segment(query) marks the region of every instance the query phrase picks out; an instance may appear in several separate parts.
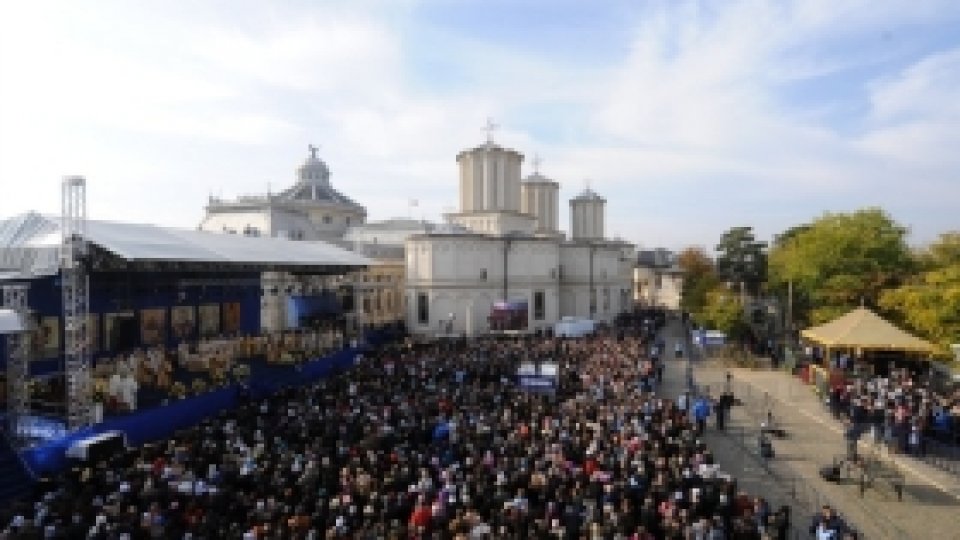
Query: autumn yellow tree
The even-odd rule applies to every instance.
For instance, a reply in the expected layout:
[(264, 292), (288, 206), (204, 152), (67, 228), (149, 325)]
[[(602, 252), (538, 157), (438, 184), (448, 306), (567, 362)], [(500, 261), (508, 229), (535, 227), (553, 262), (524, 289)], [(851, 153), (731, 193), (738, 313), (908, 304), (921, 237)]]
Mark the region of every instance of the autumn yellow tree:
[(917, 259), (923, 271), (909, 279), (903, 285), (883, 292), (879, 304), (903, 324), (939, 346), (940, 352), (946, 354), (951, 343), (960, 343), (960, 231), (942, 234), (939, 239), (918, 254)]

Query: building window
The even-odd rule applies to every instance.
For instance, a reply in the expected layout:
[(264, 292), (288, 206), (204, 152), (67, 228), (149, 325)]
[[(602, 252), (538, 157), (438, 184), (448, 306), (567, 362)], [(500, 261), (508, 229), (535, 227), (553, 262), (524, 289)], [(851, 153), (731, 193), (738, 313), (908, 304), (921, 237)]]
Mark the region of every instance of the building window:
[(657, 291), (658, 290), (662, 288), (662, 275), (658, 274), (655, 276), (654, 283), (654, 287)]
[(610, 297), (611, 299), (610, 289), (606, 288), (603, 291), (603, 311), (609, 311), (610, 307)]
[(325, 224), (330, 224), (332, 223), (332, 219), (331, 216), (327, 215), (324, 215), (322, 218), (322, 222)]
[(486, 269), (481, 269), (480, 272), (480, 277), (481, 281), (486, 281), (488, 277)]
[(429, 315), (428, 294), (420, 292), (422, 293), (417, 293), (417, 319), (420, 324), (429, 324)]
[(537, 320), (544, 320), (545, 316), (545, 295), (544, 291), (539, 291), (534, 291), (533, 301), (534, 319)]
[(363, 299), (363, 313), (369, 315), (371, 312), (371, 305), (370, 298), (365, 296)]
[(348, 226), (352, 225), (351, 224), (351, 219), (348, 215), (345, 219), (345, 224)]
[(551, 268), (549, 275), (550, 279), (557, 279), (557, 269), (555, 268)]

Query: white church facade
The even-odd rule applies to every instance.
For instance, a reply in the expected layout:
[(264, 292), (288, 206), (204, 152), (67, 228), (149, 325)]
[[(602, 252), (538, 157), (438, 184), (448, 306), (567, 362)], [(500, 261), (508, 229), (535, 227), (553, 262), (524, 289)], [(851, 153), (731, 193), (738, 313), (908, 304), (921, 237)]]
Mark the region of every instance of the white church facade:
[(544, 331), (568, 315), (609, 323), (619, 313), (632, 309), (632, 275), (636, 252), (632, 244), (605, 238), (605, 199), (588, 189), (570, 201), (570, 238), (559, 230), (559, 184), (536, 171), (523, 180), (521, 176), (522, 153), (488, 142), (458, 154), (459, 178), (459, 212), (445, 215), (447, 224), (427, 233), (413, 235), (406, 240), (406, 320), (409, 333), (422, 336), (451, 335), (481, 335), (491, 332), (491, 316), (497, 303), (527, 306), (522, 332)]

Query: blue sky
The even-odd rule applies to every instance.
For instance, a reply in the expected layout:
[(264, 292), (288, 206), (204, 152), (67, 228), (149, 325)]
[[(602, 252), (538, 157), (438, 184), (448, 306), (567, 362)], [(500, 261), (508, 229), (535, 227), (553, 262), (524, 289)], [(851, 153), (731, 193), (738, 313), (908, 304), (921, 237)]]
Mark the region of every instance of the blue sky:
[(827, 212), (879, 205), (912, 230), (917, 245), (958, 227), (960, 138), (960, 3), (953, 1), (806, 0), (686, 2), (676, 1), (472, 0), (311, 2), (11, 2), (0, 4), (0, 218), (32, 209), (56, 212), (61, 175), (87, 175), (91, 217), (194, 227), (209, 194), (232, 196), (286, 188), (309, 143), (320, 144), (337, 188), (367, 206), (371, 220), (407, 215), (409, 199), (419, 199), (414, 216), (435, 219), (457, 204), (456, 153), (483, 140), (481, 128), (489, 115), (500, 124), (497, 142), (543, 158), (542, 171), (562, 183), (562, 198), (574, 196), (587, 181), (608, 198), (608, 231), (644, 246), (713, 245), (726, 227), (752, 224), (763, 238)]

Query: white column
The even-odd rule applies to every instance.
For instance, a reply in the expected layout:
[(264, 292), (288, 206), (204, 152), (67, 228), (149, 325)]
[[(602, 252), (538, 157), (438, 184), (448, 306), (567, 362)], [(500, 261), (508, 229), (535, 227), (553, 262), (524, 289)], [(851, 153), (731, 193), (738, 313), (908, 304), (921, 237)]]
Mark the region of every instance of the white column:
[(550, 206), (551, 216), (551, 231), (554, 232), (558, 231), (559, 227), (559, 190), (554, 187), (550, 188), (552, 198)]
[(497, 152), (496, 160), (497, 182), (498, 187), (497, 210), (506, 210), (508, 207), (508, 197), (507, 188), (506, 169), (504, 161), (505, 159), (505, 154)]
[(482, 172), (482, 177), (481, 181), (483, 192), (483, 206), (482, 210), (489, 210), (493, 202), (492, 197), (492, 188), (490, 175), (489, 158), (489, 152), (486, 150), (482, 150), (478, 156), (481, 160)]

